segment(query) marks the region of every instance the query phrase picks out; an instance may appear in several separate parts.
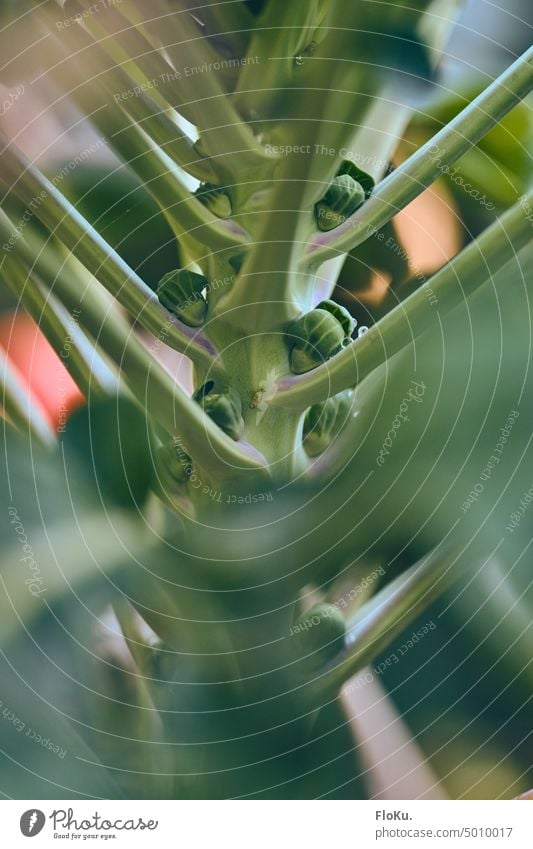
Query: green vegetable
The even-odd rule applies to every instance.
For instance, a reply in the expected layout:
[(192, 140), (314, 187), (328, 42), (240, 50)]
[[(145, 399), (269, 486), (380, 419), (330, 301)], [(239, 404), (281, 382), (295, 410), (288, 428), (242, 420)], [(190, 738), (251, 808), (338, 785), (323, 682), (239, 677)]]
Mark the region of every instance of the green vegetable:
[(328, 399), (324, 402), (310, 407), (305, 417), (303, 429), (303, 444), (308, 456), (317, 456), (327, 449), (347, 421), (351, 410), (353, 394), (350, 390)]
[(337, 177), (347, 173), (351, 177), (363, 187), (365, 194), (365, 198), (368, 198), (371, 194), (375, 186), (375, 181), (372, 176), (360, 168), (351, 160), (344, 160), (338, 172)]
[(288, 331), (289, 344), (293, 344), (290, 356), (291, 368), (294, 373), (299, 374), (306, 372), (316, 367), (339, 351), (346, 343), (346, 334), (343, 325), (329, 310), (317, 308), (302, 316), (291, 324)]
[(195, 192), (195, 197), (207, 208), (215, 215), (223, 219), (229, 218), (232, 213), (231, 199), (226, 188), (217, 186), (210, 183), (202, 183)]
[(324, 310), (331, 313), (339, 322), (343, 328), (346, 337), (350, 339), (357, 325), (357, 321), (353, 318), (348, 310), (344, 307), (331, 300), (324, 300), (318, 304), (316, 308)]
[(322, 199), (317, 203), (315, 208), (317, 225), (320, 230), (327, 231), (334, 229), (345, 221), (364, 201), (366, 197), (365, 190), (361, 184), (348, 174), (341, 174), (335, 178)]
[(241, 399), (237, 391), (231, 387), (227, 387), (220, 393), (211, 392), (215, 383), (211, 381), (202, 386), (199, 391), (195, 394), (194, 399), (200, 404), (207, 415), (229, 436), (236, 441), (241, 438), (244, 428), (244, 422), (242, 416), (242, 404)]
[(204, 322), (207, 314), (207, 304), (204, 293), (209, 286), (208, 280), (204, 276), (186, 269), (179, 269), (166, 273), (159, 283), (156, 292), (160, 303), (168, 310), (176, 315), (186, 324), (193, 327), (201, 326)]

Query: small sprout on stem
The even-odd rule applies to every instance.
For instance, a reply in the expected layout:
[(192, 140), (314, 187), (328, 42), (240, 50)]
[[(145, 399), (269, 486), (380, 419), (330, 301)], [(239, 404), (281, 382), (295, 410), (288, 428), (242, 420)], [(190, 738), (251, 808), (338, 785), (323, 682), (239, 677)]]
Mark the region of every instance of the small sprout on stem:
[(232, 215), (232, 207), (230, 195), (226, 187), (220, 187), (210, 183), (202, 183), (195, 192), (195, 197), (214, 215), (225, 220)]
[(352, 391), (346, 391), (323, 402), (310, 407), (305, 418), (303, 428), (303, 445), (308, 455), (312, 457), (318, 456), (329, 447), (344, 425), (350, 413), (353, 395)]
[(342, 314), (336, 315), (328, 308), (319, 307), (303, 315), (290, 325), (287, 333), (289, 344), (293, 345), (290, 356), (291, 368), (294, 373), (301, 374), (313, 369), (337, 353), (351, 341), (345, 330), (350, 328), (346, 316)]
[(244, 422), (242, 416), (242, 404), (241, 399), (237, 391), (231, 387), (227, 387), (220, 393), (213, 393), (214, 381), (209, 381), (201, 387), (195, 395), (194, 400), (198, 402), (208, 416), (229, 436), (237, 442), (241, 437), (244, 429)]
[(317, 203), (315, 208), (317, 225), (321, 231), (329, 231), (340, 225), (362, 205), (366, 197), (364, 188), (361, 184), (348, 174), (341, 174), (335, 178), (322, 199)]
[(353, 318), (348, 310), (344, 307), (331, 300), (324, 300), (319, 303), (316, 308), (324, 310), (331, 313), (339, 322), (343, 328), (347, 339), (352, 337), (352, 335), (357, 325), (357, 321)]
[(209, 285), (208, 281), (204, 276), (186, 269), (180, 269), (166, 273), (157, 286), (157, 295), (160, 302), (165, 308), (176, 315), (187, 325), (193, 327), (201, 326), (204, 322), (207, 314), (207, 303), (205, 297), (205, 292)]

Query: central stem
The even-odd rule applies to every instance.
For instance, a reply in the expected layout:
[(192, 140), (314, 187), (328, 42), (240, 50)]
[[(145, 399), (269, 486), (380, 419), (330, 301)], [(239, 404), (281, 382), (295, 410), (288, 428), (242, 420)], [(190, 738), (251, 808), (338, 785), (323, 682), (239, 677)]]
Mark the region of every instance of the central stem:
[(242, 402), (242, 411), (245, 427), (243, 439), (251, 444), (265, 456), (273, 473), (281, 479), (292, 477), (303, 468), (303, 454), (301, 448), (301, 415), (295, 415), (293, 410), (274, 409), (269, 403), (278, 390), (278, 382), (289, 370), (288, 347), (284, 333), (280, 331), (258, 332), (248, 335), (241, 334), (232, 321), (231, 325), (221, 316), (213, 319), (209, 325), (209, 336), (217, 347), (224, 370), (228, 376), (228, 384), (238, 391)]

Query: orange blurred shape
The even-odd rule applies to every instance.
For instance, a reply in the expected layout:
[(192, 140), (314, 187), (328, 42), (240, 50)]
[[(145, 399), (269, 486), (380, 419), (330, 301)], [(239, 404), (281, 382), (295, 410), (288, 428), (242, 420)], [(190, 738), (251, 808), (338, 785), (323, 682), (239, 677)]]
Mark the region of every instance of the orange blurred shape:
[(71, 412), (84, 402), (84, 398), (62, 362), (32, 319), (24, 313), (6, 313), (0, 317), (0, 344), (30, 388), (32, 393), (48, 416), (52, 424), (56, 429), (64, 424)]
[(444, 187), (439, 184), (435, 184), (398, 213), (394, 220), (394, 226), (397, 234), (409, 257), (410, 268), (415, 273), (431, 273), (450, 260), (459, 250), (462, 245), (462, 229), (453, 200)]
[(357, 300), (362, 304), (371, 307), (377, 307), (384, 299), (387, 295), (392, 279), (391, 275), (380, 271), (373, 271), (370, 277), (367, 289), (357, 293)]

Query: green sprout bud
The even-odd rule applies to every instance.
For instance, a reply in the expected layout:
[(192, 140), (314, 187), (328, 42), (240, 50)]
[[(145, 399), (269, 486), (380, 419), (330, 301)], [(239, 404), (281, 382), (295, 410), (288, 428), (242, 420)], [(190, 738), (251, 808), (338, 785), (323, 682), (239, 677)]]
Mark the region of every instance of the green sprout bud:
[(318, 228), (323, 231), (329, 231), (343, 223), (365, 200), (365, 190), (361, 184), (348, 174), (341, 174), (334, 179), (323, 198), (317, 203), (315, 209)]
[(176, 315), (188, 326), (197, 327), (204, 323), (207, 312), (207, 304), (204, 294), (209, 287), (209, 283), (204, 276), (186, 269), (178, 269), (164, 275), (157, 286), (156, 293), (161, 304), (168, 310)]
[(374, 178), (369, 174), (361, 169), (351, 160), (344, 160), (338, 172), (337, 176), (347, 174), (362, 186), (365, 192), (365, 198), (368, 198), (372, 193), (375, 186)]
[(232, 215), (232, 208), (231, 201), (226, 188), (217, 186), (210, 183), (202, 183), (195, 192), (195, 197), (214, 215), (225, 220)]
[(191, 460), (180, 445), (174, 440), (171, 440), (158, 447), (156, 454), (156, 464), (158, 469), (164, 477), (174, 484), (182, 485), (186, 484), (190, 475), (191, 464)]
[(332, 313), (322, 309), (315, 309), (302, 316), (291, 324), (288, 330), (289, 344), (293, 343), (290, 358), (292, 371), (297, 374), (306, 372), (316, 367), (339, 351), (345, 343), (345, 334), (343, 326)]
[(325, 310), (331, 313), (339, 322), (342, 326), (346, 337), (350, 339), (357, 325), (357, 321), (353, 318), (348, 310), (344, 307), (331, 300), (324, 300), (318, 304), (316, 308)]
[(229, 436), (237, 442), (241, 437), (244, 429), (244, 422), (242, 416), (242, 404), (241, 399), (237, 391), (230, 387), (226, 387), (222, 393), (213, 393), (214, 382), (210, 381), (202, 386), (193, 399), (200, 404), (207, 415)]
[(353, 392), (349, 390), (310, 407), (305, 417), (303, 428), (303, 444), (307, 454), (312, 457), (319, 455), (328, 448), (340, 431), (349, 417), (352, 405)]
[(316, 669), (329, 662), (344, 648), (346, 629), (344, 618), (336, 606), (325, 603), (319, 603), (298, 617), (291, 629), (291, 637), (294, 653), (308, 669)]

